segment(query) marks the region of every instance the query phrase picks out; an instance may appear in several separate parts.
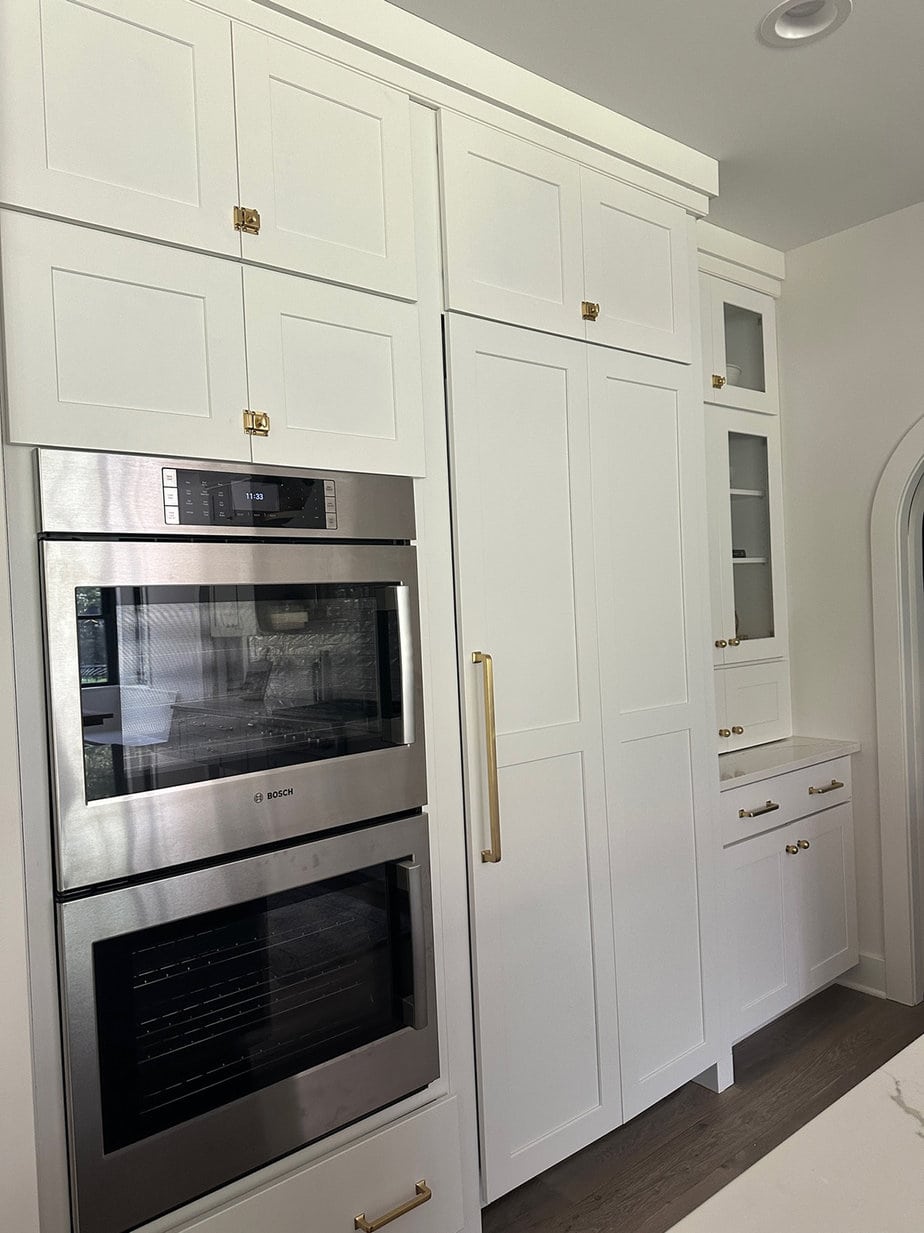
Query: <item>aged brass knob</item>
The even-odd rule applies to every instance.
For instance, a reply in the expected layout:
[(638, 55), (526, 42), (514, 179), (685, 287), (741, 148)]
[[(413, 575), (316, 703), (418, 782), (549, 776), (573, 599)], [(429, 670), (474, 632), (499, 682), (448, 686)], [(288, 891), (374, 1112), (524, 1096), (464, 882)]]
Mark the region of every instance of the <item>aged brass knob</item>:
[(799, 849), (805, 850), (809, 849), (811, 845), (809, 841), (803, 839), (796, 842)]
[(722, 389), (726, 384), (726, 377), (716, 374), (712, 374), (712, 386), (716, 389)]
[(717, 731), (720, 737), (727, 738), (731, 736), (731, 730), (727, 728), (721, 728)]
[(736, 647), (740, 645), (740, 638), (735, 637), (728, 639), (728, 645), (732, 647)]
[(799, 854), (799, 847), (794, 844), (786, 844), (785, 850), (787, 854)]
[(736, 735), (740, 735), (744, 733), (745, 729), (741, 726), (737, 725), (732, 727), (731, 732)]
[(727, 640), (723, 639), (719, 639), (715, 641), (715, 648), (725, 648), (728, 644)]

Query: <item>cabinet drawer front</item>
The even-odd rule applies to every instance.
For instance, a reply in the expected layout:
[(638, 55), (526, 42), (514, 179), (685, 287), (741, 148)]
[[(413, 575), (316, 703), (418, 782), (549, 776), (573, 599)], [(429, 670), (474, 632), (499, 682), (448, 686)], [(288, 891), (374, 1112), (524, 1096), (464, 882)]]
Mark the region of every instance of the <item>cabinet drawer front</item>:
[(232, 1206), (191, 1226), (187, 1233), (253, 1233), (261, 1229), (277, 1233), (353, 1233), (358, 1215), (371, 1224), (422, 1195), (416, 1192), (417, 1183), (424, 1182), (432, 1197), (388, 1225), (396, 1233), (458, 1233), (464, 1227), (457, 1100), (452, 1098), (425, 1109), (343, 1151), (309, 1167)]
[[(720, 797), (722, 844), (727, 845), (849, 800), (851, 792), (850, 757), (846, 756), (796, 771), (774, 776), (749, 785), (725, 790)], [(842, 784), (841, 788), (831, 788), (832, 782)], [(810, 788), (831, 790), (809, 792)], [(755, 815), (742, 817), (741, 811)], [(769, 805), (778, 805), (778, 809), (771, 809)]]

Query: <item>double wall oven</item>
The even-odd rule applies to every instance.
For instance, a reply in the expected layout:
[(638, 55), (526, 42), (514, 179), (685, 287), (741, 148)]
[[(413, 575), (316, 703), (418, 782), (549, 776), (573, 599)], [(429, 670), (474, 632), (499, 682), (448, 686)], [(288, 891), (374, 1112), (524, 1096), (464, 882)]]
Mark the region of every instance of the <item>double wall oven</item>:
[(417, 593), (412, 484), (405, 479), (39, 450), (38, 476), (52, 762), (58, 928), (74, 1216), (78, 1233), (120, 1233), (428, 1085), (438, 1074)]

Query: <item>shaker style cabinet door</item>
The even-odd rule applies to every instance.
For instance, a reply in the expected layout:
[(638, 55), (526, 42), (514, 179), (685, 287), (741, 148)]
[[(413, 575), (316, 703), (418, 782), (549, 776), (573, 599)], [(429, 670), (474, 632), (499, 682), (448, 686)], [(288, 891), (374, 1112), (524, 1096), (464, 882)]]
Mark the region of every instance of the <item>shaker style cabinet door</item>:
[[(482, 1171), (486, 1198), (492, 1201), (615, 1127), (621, 1120), (613, 947), (594, 608), (585, 346), (461, 316), (449, 318), (450, 430), (464, 727), (464, 757), (471, 867)], [(500, 813), (491, 805), (491, 770), (496, 755)], [(486, 664), (473, 662), (474, 651), (493, 656), (493, 694)], [(485, 703), (496, 699), (495, 724), (485, 717)]]
[(723, 406), (772, 414), (779, 413), (778, 358), (774, 299), (770, 296), (709, 275), (702, 275), (700, 284), (703, 330), (705, 401)]
[(685, 362), (691, 361), (690, 271), (688, 263), (687, 216), (683, 209), (583, 166), (580, 171), (583, 224), (585, 299), (600, 306), (597, 318), (586, 322), (586, 340), (620, 349)]
[(584, 339), (580, 179), (579, 164), (491, 127), (444, 110), (440, 113), (445, 257), (448, 307), (462, 312), (563, 335)]
[(727, 984), (730, 990), (730, 1028), (734, 1040), (740, 1040), (793, 1005), (801, 997), (800, 925), (801, 889), (799, 877), (803, 852), (787, 853), (787, 847), (796, 846), (797, 834), (794, 825), (737, 844), (723, 851), (726, 921), (731, 971)]
[(795, 825), (797, 840), (807, 845), (800, 852), (802, 944), (803, 958), (803, 997), (824, 986), (858, 961), (857, 909), (852, 805), (846, 803), (816, 814)]
[(13, 442), (236, 460), (250, 459), (250, 444), (242, 428), (242, 409), (247, 405), (242, 296), (240, 266), (232, 262), (22, 214), (5, 212), (0, 215), (9, 435)]
[(418, 314), (416, 305), (274, 271), (244, 267), (247, 360), (251, 410), (266, 413), (270, 419), (269, 436), (253, 436), (253, 461), (331, 469), (418, 475), (424, 474), (421, 368)]
[(234, 24), (235, 85), (241, 204), (260, 212), (259, 233), (242, 235), (243, 254), (248, 260), (408, 299), (416, 297), (409, 98), (400, 92), (251, 28)]
[(784, 659), (715, 669), (718, 726), (719, 730), (718, 749), (720, 753), (749, 747), (789, 736), (792, 732), (789, 669), (789, 661)]
[(232, 227), (237, 194), (230, 21), (185, 0), (5, 0), (0, 10), (0, 202), (233, 256), (240, 253), (239, 235)]

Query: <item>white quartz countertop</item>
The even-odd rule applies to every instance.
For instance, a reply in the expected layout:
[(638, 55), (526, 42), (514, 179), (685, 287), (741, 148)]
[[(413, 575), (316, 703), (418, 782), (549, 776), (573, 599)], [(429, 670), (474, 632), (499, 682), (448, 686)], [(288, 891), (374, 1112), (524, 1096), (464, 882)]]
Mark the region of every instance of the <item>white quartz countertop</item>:
[(924, 1227), (924, 1036), (879, 1069), (675, 1226), (671, 1233), (920, 1233)]
[(746, 785), (775, 775), (797, 770), (846, 755), (860, 752), (859, 743), (813, 737), (792, 736), (788, 738), (752, 748), (719, 754), (720, 790)]

